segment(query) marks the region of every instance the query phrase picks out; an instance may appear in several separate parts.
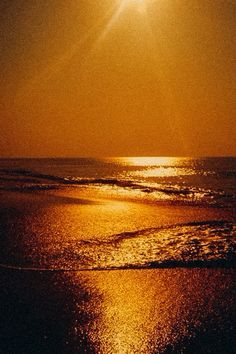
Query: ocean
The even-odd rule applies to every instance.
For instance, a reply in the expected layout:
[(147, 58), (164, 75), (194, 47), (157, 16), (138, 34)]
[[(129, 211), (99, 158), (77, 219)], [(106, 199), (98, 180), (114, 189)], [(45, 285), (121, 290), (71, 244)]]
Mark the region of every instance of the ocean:
[(78, 354), (82, 353), (101, 354), (166, 354), (235, 353), (236, 285), (235, 281), (236, 249), (236, 158), (189, 158), (131, 157), (121, 158), (90, 159), (86, 158), (62, 159), (0, 159), (0, 354), (33, 354), (39, 353)]
[(234, 266), (236, 262), (236, 157), (204, 158), (148, 157), (119, 157), (117, 158), (56, 158), (34, 159), (0, 159), (0, 193), (2, 201), (1, 205), (0, 242), (1, 247), (0, 260), (1, 266), (16, 269), (64, 271), (142, 268)]

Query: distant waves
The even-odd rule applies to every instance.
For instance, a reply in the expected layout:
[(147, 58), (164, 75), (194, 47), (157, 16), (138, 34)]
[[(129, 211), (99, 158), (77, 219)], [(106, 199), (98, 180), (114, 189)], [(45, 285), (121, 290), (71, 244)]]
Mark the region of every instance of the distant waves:
[[(236, 199), (234, 194), (231, 194), (222, 190), (214, 190), (194, 187), (185, 187), (178, 185), (160, 184), (149, 181), (144, 181), (140, 182), (134, 179), (104, 178), (96, 178), (68, 177), (64, 177), (55, 175), (45, 174), (26, 169), (14, 168), (10, 169), (0, 169), (0, 190), (11, 191), (35, 191), (59, 189), (68, 186), (93, 186), (105, 192), (110, 193), (114, 192), (114, 188), (116, 188), (115, 193), (124, 197), (122, 190), (126, 191), (125, 198), (129, 198), (142, 197), (150, 202), (168, 201), (174, 203), (199, 204), (219, 206), (220, 207), (236, 205)], [(137, 191), (138, 195), (135, 195), (135, 191)], [(131, 192), (129, 196), (129, 191)]]

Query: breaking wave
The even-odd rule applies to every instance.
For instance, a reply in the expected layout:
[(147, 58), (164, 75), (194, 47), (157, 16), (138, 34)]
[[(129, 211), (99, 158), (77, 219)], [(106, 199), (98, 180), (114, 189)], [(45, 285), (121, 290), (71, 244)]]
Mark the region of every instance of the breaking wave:
[[(236, 223), (224, 221), (213, 221), (204, 222), (195, 222), (171, 225), (164, 227), (151, 228), (122, 233), (100, 239), (74, 240), (62, 242), (52, 242), (32, 240), (28, 240), (23, 250), (17, 250), (16, 245), (2, 248), (0, 263), (1, 267), (23, 270), (50, 271), (106, 270), (116, 269), (145, 268), (184, 267), (236, 267)], [(9, 258), (12, 260), (8, 263)]]
[(156, 202), (166, 200), (174, 202), (197, 204), (201, 203), (211, 205), (220, 206), (231, 206), (236, 204), (236, 199), (235, 194), (218, 189), (212, 190), (214, 189), (201, 188), (194, 186), (186, 186), (174, 184), (161, 184), (150, 182), (131, 179), (111, 178), (92, 178), (70, 177), (64, 177), (55, 175), (39, 173), (27, 169), (15, 168), (10, 169), (0, 169), (0, 190), (15, 191), (35, 191), (59, 189), (64, 188), (68, 186), (75, 187), (83, 186), (87, 187), (91, 186), (102, 189), (109, 187), (116, 188), (117, 192), (125, 190), (141, 192), (150, 201), (154, 201)]

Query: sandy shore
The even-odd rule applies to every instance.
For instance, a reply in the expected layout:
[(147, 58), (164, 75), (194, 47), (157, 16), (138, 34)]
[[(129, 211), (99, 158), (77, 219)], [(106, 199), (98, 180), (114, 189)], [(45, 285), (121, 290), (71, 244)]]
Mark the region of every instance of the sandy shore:
[[(236, 284), (235, 269), (177, 269), (150, 269), (109, 271), (59, 272), (28, 271), (0, 269), (0, 319), (0, 352), (6, 354), (61, 353), (65, 354), (86, 353), (116, 354), (133, 353), (236, 353), (235, 329), (236, 315)], [(36, 235), (39, 239), (61, 242), (73, 237), (78, 230), (80, 237), (97, 236), (145, 227), (200, 220), (234, 220), (234, 214), (219, 209), (177, 206), (154, 206), (118, 200), (103, 200), (82, 195), (71, 190), (60, 192), (54, 191), (38, 193), (29, 193), (1, 192), (0, 219), (1, 243), (3, 249), (10, 251), (4, 255), (4, 261), (11, 263), (11, 258), (21, 263), (28, 238)]]

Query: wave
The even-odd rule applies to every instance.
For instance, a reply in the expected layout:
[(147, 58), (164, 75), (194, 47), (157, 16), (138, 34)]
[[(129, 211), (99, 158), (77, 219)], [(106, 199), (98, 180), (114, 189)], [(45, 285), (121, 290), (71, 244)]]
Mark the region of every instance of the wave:
[[(63, 177), (53, 175), (49, 174), (45, 174), (32, 171), (27, 169), (15, 168), (6, 169), (0, 169), (0, 173), (4, 175), (13, 176), (18, 176), (19, 180), (21, 180), (21, 177), (33, 177), (37, 179), (37, 180), (41, 179), (46, 180), (44, 179), (54, 182), (54, 181), (64, 183), (68, 182), (67, 181), (67, 179)], [(3, 178), (2, 175), (1, 178)]]
[[(236, 267), (236, 223), (225, 221), (213, 221), (203, 222), (195, 222), (171, 225), (163, 227), (144, 229), (121, 233), (108, 237), (97, 239), (78, 240), (78, 239), (62, 242), (51, 242), (29, 239), (22, 250), (12, 249), (4, 247), (1, 255), (0, 264), (1, 267), (21, 270), (44, 271), (70, 271), (93, 270), (129, 269), (183, 267)], [(11, 256), (9, 262), (9, 253)]]
[[(159, 202), (168, 201), (175, 203), (179, 203), (213, 205), (220, 207), (228, 206), (232, 206), (236, 204), (236, 195), (222, 190), (212, 190), (193, 186), (171, 185), (159, 184), (151, 182), (147, 182), (131, 179), (109, 178), (95, 178), (67, 177), (60, 176), (49, 174), (39, 173), (28, 169), (16, 168), (0, 169), (0, 190), (15, 191), (36, 191), (58, 189), (68, 186), (88, 186), (86, 187), (93, 186), (101, 189), (104, 187), (115, 187), (120, 190), (125, 190), (141, 192), (143, 196), (147, 197), (149, 201)], [(131, 195), (132, 199), (136, 195)]]

